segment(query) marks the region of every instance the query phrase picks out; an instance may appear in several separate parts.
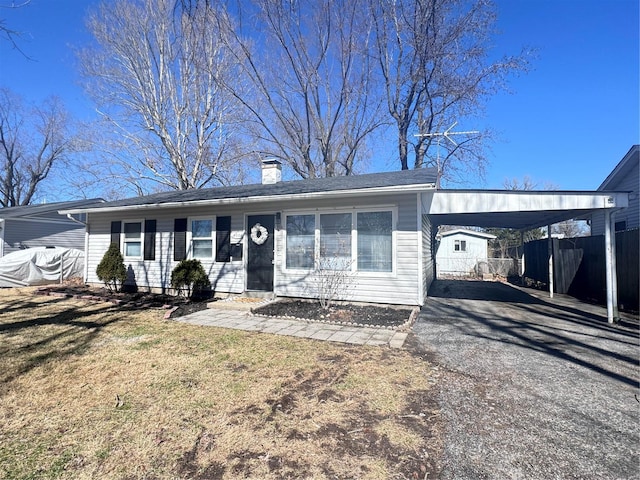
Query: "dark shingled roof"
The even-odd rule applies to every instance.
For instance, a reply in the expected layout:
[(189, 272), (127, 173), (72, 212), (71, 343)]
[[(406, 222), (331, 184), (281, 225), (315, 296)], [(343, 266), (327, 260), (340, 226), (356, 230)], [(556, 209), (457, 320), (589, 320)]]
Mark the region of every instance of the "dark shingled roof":
[(108, 202), (90, 207), (97, 209), (187, 202), (255, 197), (300, 195), (312, 193), (348, 191), (384, 187), (436, 184), (436, 169), (426, 168), (420, 169), (369, 174), (290, 181), (273, 184), (256, 184), (202, 189), (178, 190)]
[(21, 206), (0, 208), (0, 219), (4, 219), (28, 217), (44, 215), (62, 210), (69, 210), (74, 209), (87, 208), (99, 205), (103, 200), (99, 198), (89, 199), (71, 201), (50, 203), (34, 205)]

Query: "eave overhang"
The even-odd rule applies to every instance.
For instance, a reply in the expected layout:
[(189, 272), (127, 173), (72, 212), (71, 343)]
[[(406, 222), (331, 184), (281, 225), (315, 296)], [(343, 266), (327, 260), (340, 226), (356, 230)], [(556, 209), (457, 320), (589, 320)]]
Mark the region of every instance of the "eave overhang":
[(404, 185), (381, 187), (364, 188), (348, 190), (341, 190), (290, 194), (219, 198), (196, 200), (141, 204), (109, 207), (109, 206), (93, 208), (81, 208), (58, 211), (62, 214), (101, 213), (122, 212), (153, 209), (165, 209), (186, 207), (239, 205), (272, 202), (287, 202), (303, 200), (313, 200), (329, 198), (352, 198), (375, 195), (387, 195), (413, 193), (424, 193), (428, 191), (435, 191), (435, 183)]

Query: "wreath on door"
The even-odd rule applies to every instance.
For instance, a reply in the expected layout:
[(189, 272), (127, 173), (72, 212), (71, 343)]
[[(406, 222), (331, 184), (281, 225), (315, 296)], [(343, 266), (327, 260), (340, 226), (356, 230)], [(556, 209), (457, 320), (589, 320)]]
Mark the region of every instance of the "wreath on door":
[(264, 244), (268, 237), (268, 230), (263, 226), (259, 223), (256, 223), (251, 229), (251, 233), (250, 235), (251, 239), (255, 244), (260, 245)]

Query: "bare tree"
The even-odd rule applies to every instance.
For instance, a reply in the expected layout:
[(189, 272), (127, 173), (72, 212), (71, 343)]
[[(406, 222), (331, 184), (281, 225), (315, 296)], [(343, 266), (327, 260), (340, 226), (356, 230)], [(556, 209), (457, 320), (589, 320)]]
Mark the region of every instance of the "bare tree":
[(460, 137), (453, 143), (438, 137), (424, 135), (445, 131), (458, 121), (480, 112), (487, 97), (503, 88), (508, 74), (526, 67), (524, 55), (505, 57), (497, 61), (489, 60), (489, 49), (495, 18), (494, 7), (487, 0), (370, 0), (370, 15), (375, 20), (376, 52), (388, 110), (397, 128), (397, 143), (401, 169), (437, 166), (445, 179), (453, 180), (469, 170), (482, 175), (486, 164), (481, 143), (490, 135), (487, 131), (468, 138)]
[(239, 93), (234, 84), (229, 87), (249, 112), (253, 125), (252, 131), (263, 155), (280, 159), (303, 178), (309, 178), (353, 174), (359, 161), (366, 153), (366, 143), (371, 133), (381, 124), (380, 103), (376, 98), (371, 76), (372, 67), (369, 55), (370, 25), (363, 0), (321, 0), (314, 2), (300, 2), (293, 0), (256, 0), (244, 6), (249, 10), (255, 6), (256, 14), (245, 15), (255, 22), (243, 26), (253, 32), (243, 37), (240, 30), (236, 32), (235, 43), (229, 47), (237, 56), (255, 95), (249, 96)]
[(157, 0), (104, 1), (88, 18), (88, 27), (97, 44), (79, 52), (81, 70), (87, 82), (87, 89), (100, 106), (99, 112), (109, 125), (103, 129), (102, 137), (113, 133), (119, 141), (109, 147), (113, 163), (102, 173), (127, 178), (140, 193), (159, 188), (187, 189), (225, 182), (225, 174), (231, 163), (239, 158), (236, 140), (237, 105), (222, 87), (237, 77), (233, 61), (225, 47), (226, 26), (218, 18), (227, 18), (221, 2)]
[[(11, 44), (13, 48), (17, 50), (21, 53), (28, 58), (28, 57), (22, 50), (18, 44), (17, 37), (21, 36), (22, 32), (15, 30), (7, 25), (5, 18), (0, 18), (0, 37)], [(24, 0), (19, 2), (4, 3), (0, 4), (0, 8), (5, 9), (17, 9), (25, 6), (29, 4), (31, 0)]]
[(73, 141), (68, 131), (68, 118), (60, 100), (54, 96), (41, 105), (30, 107), (25, 105), (20, 98), (6, 89), (0, 89), (0, 206), (9, 207), (30, 204), (37, 196), (44, 182), (56, 164), (62, 162), (71, 150)]
[(517, 178), (505, 179), (503, 185), (506, 190), (534, 190), (539, 186), (530, 176), (526, 175), (521, 180)]
[(558, 234), (565, 238), (572, 238), (588, 236), (590, 231), (586, 221), (580, 220), (571, 219), (552, 225), (552, 234)]

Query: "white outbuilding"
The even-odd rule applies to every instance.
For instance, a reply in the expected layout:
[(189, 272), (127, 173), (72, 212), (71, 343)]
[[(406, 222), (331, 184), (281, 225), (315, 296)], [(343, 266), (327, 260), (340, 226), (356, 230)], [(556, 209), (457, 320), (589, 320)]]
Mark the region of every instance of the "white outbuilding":
[(465, 229), (455, 229), (443, 232), (439, 236), (440, 240), (437, 247), (436, 258), (436, 271), (438, 276), (458, 276), (462, 277), (473, 276), (483, 273), (489, 273), (482, 270), (488, 263), (488, 241), (497, 237), (487, 233)]

